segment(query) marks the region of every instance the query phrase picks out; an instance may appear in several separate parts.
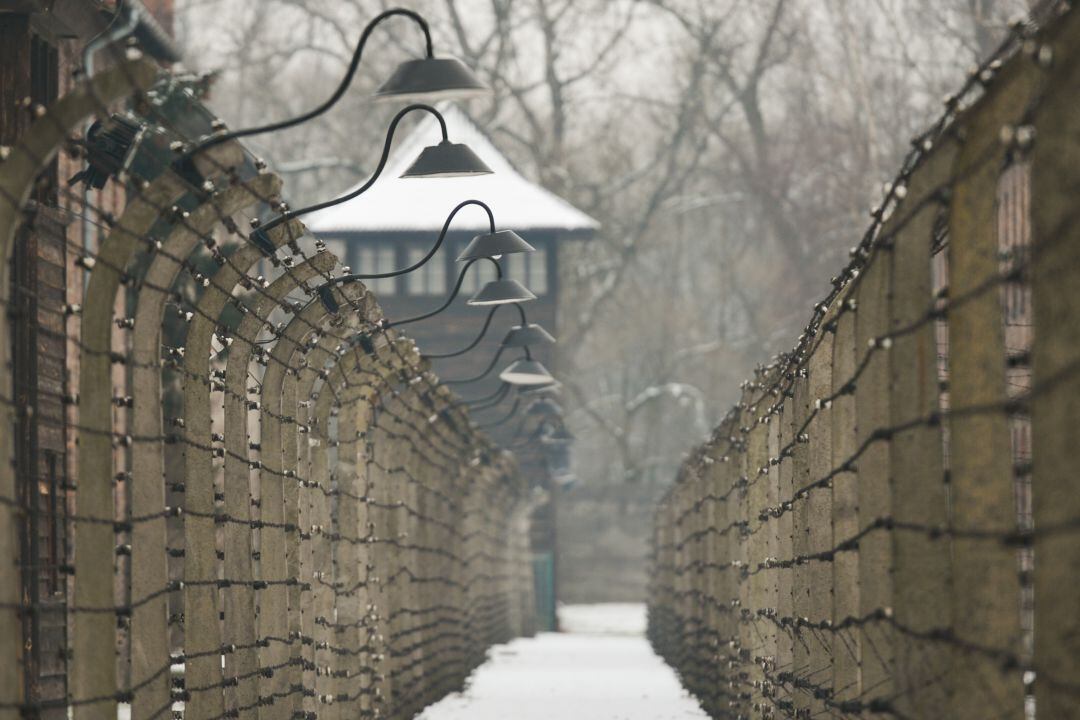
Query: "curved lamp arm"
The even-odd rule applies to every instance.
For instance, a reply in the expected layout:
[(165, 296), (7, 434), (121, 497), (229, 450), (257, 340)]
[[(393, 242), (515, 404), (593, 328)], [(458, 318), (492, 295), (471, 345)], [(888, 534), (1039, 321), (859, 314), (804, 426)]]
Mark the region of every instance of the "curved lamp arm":
[[(449, 385), (460, 384), (469, 384), (481, 380), (487, 376), (494, 368), (506, 347), (500, 346), (485, 370), (479, 374), (470, 378), (447, 380), (443, 380), (443, 384)], [(523, 359), (530, 360), (532, 359), (530, 350), (527, 346), (523, 346), (524, 354)]]
[(487, 204), (481, 201), (473, 199), (462, 202), (453, 209), (447, 218), (435, 244), (424, 257), (408, 267), (400, 270), (367, 274), (350, 274), (331, 279), (327, 283), (341, 283), (359, 280), (391, 278), (410, 273), (425, 265), (436, 253), (444, 241), (452, 221), (458, 212), (472, 204), (485, 210), (488, 217), (492, 235), (496, 232), (493, 212)]
[(508, 412), (502, 417), (494, 421), (478, 425), (477, 428), (486, 429), (498, 426), (509, 420), (516, 414), (521, 402), (520, 398), (517, 398)]
[[(467, 346), (459, 350), (447, 353), (433, 354), (424, 354), (423, 357), (427, 359), (444, 359), (456, 357), (465, 354), (473, 349), (483, 340), (495, 314), (502, 305), (496, 305), (491, 308), (480, 332), (476, 338)], [(528, 325), (525, 311), (520, 303), (513, 303), (520, 313), (521, 322), (522, 326)]]
[(275, 227), (293, 219), (312, 212), (334, 206), (352, 199), (367, 191), (379, 177), (384, 169), (388, 159), (394, 134), (399, 124), (406, 115), (415, 110), (423, 110), (433, 115), (439, 122), (443, 142), (448, 141), (448, 133), (445, 119), (434, 107), (424, 104), (411, 104), (397, 113), (389, 125), (380, 159), (373, 173), (367, 181), (351, 192), (343, 196), (295, 210), (290, 210), (282, 213), (252, 232), (251, 238), (262, 249), (271, 246), (265, 234)]
[(500, 346), (485, 370), (476, 376), (468, 378), (447, 380), (443, 380), (443, 384), (450, 385), (455, 385), (468, 384), (479, 381), (486, 377), (493, 370), (502, 354), (504, 347)]
[(532, 445), (539, 436), (539, 429), (535, 432), (527, 436), (521, 435), (524, 428), (524, 420), (518, 426), (513, 436), (515, 441), (505, 446), (507, 450), (512, 450)]
[(284, 129), (301, 124), (324, 113), (340, 100), (351, 83), (360, 62), (365, 45), (375, 27), (388, 18), (395, 16), (405, 16), (416, 22), (424, 32), (427, 58), (433, 57), (433, 46), (429, 26), (422, 16), (413, 11), (401, 8), (395, 8), (384, 11), (371, 20), (364, 29), (355, 49), (346, 73), (340, 84), (329, 98), (317, 107), (296, 117), (259, 126), (241, 129), (208, 138), (195, 147), (188, 155), (230, 140)]
[(452, 292), (445, 302), (439, 307), (433, 310), (423, 314), (383, 324), (384, 329), (412, 323), (426, 319), (436, 315), (442, 312), (450, 306), (459, 293), (462, 283), (467, 272), (473, 264), (481, 260), (488, 260), (495, 266), (497, 278), (502, 279), (502, 271), (499, 263), (492, 258), (488, 257), (476, 258), (468, 261), (460, 272)]
[(507, 383), (501, 383), (499, 388), (493, 394), (486, 397), (461, 403), (474, 411), (481, 410), (499, 404), (507, 395), (510, 391), (512, 386)]

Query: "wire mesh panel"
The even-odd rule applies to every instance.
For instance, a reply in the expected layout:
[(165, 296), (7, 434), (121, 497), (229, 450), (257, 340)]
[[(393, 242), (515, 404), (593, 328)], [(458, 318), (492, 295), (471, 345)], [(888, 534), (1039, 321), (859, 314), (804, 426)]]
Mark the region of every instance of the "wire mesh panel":
[(1076, 306), (1077, 232), (1077, 154), (1080, 120), (1072, 106), (1080, 89), (1080, 14), (1064, 9), (1038, 29), (1019, 24), (1001, 48), (946, 105), (946, 114), (917, 140), (867, 232), (791, 351), (780, 355), (743, 386), (742, 399), (704, 445), (693, 451), (656, 510), (649, 616), (649, 637), (712, 717), (1080, 718), (1080, 646), (1076, 643), (1079, 516), (1075, 475), (1067, 461), (1077, 428), (1080, 312)]
[[(385, 327), (375, 296), (359, 282), (338, 283), (341, 264), (295, 220), (254, 236), (246, 233), (284, 210), (282, 181), (233, 141), (190, 155), (195, 139), (173, 105), (187, 96), (175, 79), (146, 60), (123, 56), (47, 108), (27, 106), (35, 120), (0, 164), (0, 374), (0, 420), (7, 429), (36, 419), (16, 415), (12, 312), (21, 308), (8, 260), (28, 229), (49, 220), (83, 224), (86, 233), (51, 232), (56, 255), (86, 277), (86, 292), (64, 308), (72, 323), (49, 319), (57, 341), (70, 348), (67, 387), (49, 410), (49, 441), (78, 451), (46, 462), (45, 498), (21, 492), (30, 457), (11, 432), (0, 432), (0, 653), (0, 717), (103, 718), (220, 718), (409, 717), (463, 683), (489, 646), (523, 632), (532, 598), (527, 521), (530, 497), (512, 459), (477, 431), (456, 399), (430, 370), (412, 341)], [(83, 130), (94, 120), (138, 126), (144, 143), (122, 167), (108, 169), (112, 200), (58, 185), (53, 160), (61, 153), (72, 163), (89, 162)], [(37, 641), (54, 628), (70, 633), (70, 653)], [(66, 683), (66, 699), (42, 692), (39, 680), (59, 675)], [(73, 508), (55, 506), (73, 488)]]

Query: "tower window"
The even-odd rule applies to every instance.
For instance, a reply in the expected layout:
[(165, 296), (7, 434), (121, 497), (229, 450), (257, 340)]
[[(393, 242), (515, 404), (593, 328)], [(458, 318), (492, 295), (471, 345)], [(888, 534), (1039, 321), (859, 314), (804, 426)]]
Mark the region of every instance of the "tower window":
[[(365, 274), (391, 272), (397, 270), (395, 247), (361, 246), (358, 251), (357, 258), (357, 267), (352, 271)], [(373, 279), (366, 281), (367, 287), (379, 295), (393, 295), (396, 290), (396, 277)]]
[(547, 259), (545, 249), (538, 248), (535, 252), (510, 255), (505, 259), (504, 266), (509, 277), (520, 282), (538, 296), (546, 294), (548, 290)]
[[(426, 264), (405, 276), (407, 293), (411, 295), (441, 295), (446, 293), (447, 287), (446, 270), (442, 255), (438, 254)], [(407, 265), (411, 266), (421, 260), (427, 253), (427, 248), (409, 248)]]

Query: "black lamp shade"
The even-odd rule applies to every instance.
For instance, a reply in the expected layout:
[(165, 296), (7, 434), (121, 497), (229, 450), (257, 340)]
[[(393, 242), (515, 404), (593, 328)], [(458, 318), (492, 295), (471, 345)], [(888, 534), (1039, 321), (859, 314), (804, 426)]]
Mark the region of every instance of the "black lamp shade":
[(473, 238), (457, 259), (459, 262), (487, 257), (498, 258), (503, 255), (526, 252), (534, 252), (536, 249), (515, 232), (511, 230), (504, 230), (493, 233), (479, 235)]
[(502, 342), (502, 347), (512, 348), (523, 347), (540, 344), (552, 343), (556, 342), (555, 338), (550, 334), (539, 324), (530, 323), (523, 326), (515, 326), (510, 329)]
[(529, 386), (536, 385), (546, 385), (555, 381), (554, 379), (542, 364), (532, 359), (519, 359), (500, 372), (500, 379), (508, 384)]
[(487, 306), (529, 301), (537, 299), (535, 295), (516, 280), (503, 278), (489, 282), (467, 301), (467, 305), (478, 306)]
[[(563, 414), (563, 410), (557, 401), (552, 397), (546, 397), (542, 396), (537, 399), (531, 401), (527, 407), (527, 413), (531, 415), (544, 415), (555, 418), (561, 418)], [(547, 437), (551, 432), (546, 419), (540, 428), (542, 437)]]
[(400, 177), (404, 178), (456, 177), (492, 174), (492, 170), (467, 145), (449, 142), (444, 140), (437, 145), (425, 147), (418, 157)]
[(550, 393), (556, 393), (562, 386), (560, 382), (554, 379), (547, 383), (534, 385), (523, 387), (518, 391), (520, 395), (529, 396), (538, 396)]
[(560, 425), (546, 440), (553, 443), (571, 443), (576, 437), (564, 426)]
[[(545, 445), (552, 446), (566, 446), (570, 444), (575, 440), (575, 436), (569, 432), (565, 425), (560, 422), (553, 426), (541, 427), (540, 441)], [(556, 414), (561, 416), (561, 409), (555, 400), (548, 398), (543, 398), (532, 403), (531, 408), (547, 405), (553, 405), (557, 410)]]
[(375, 93), (376, 100), (391, 100), (407, 102), (431, 102), (447, 100), (464, 100), (488, 95), (490, 90), (473, 72), (467, 65), (453, 57), (412, 59), (399, 65), (391, 76)]

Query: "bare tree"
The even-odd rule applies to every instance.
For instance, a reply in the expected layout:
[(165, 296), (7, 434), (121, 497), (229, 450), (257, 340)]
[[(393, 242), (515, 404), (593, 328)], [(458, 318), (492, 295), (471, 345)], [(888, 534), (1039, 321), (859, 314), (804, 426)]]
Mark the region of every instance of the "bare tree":
[[(568, 416), (580, 448), (576, 470), (599, 503), (646, 502), (677, 466), (680, 454), (735, 401), (738, 380), (787, 345), (867, 221), (867, 214), (914, 135), (940, 110), (940, 100), (976, 60), (993, 48), (1010, 18), (1027, 7), (1024, 0), (417, 0), (408, 4), (429, 17), (439, 50), (465, 58), (495, 90), (491, 101), (473, 101), (469, 109), (521, 171), (597, 218), (604, 226), (596, 241), (561, 248), (561, 365)], [(235, 126), (293, 115), (325, 98), (343, 72), (364, 22), (388, 4), (378, 0), (179, 0), (179, 28), (197, 69), (217, 71), (215, 109)], [(418, 32), (405, 24), (385, 28), (375, 35), (353, 89), (331, 113), (285, 134), (251, 144), (289, 175), (293, 201), (301, 203), (349, 186), (369, 171), (389, 114), (362, 99), (395, 62), (421, 48)]]

